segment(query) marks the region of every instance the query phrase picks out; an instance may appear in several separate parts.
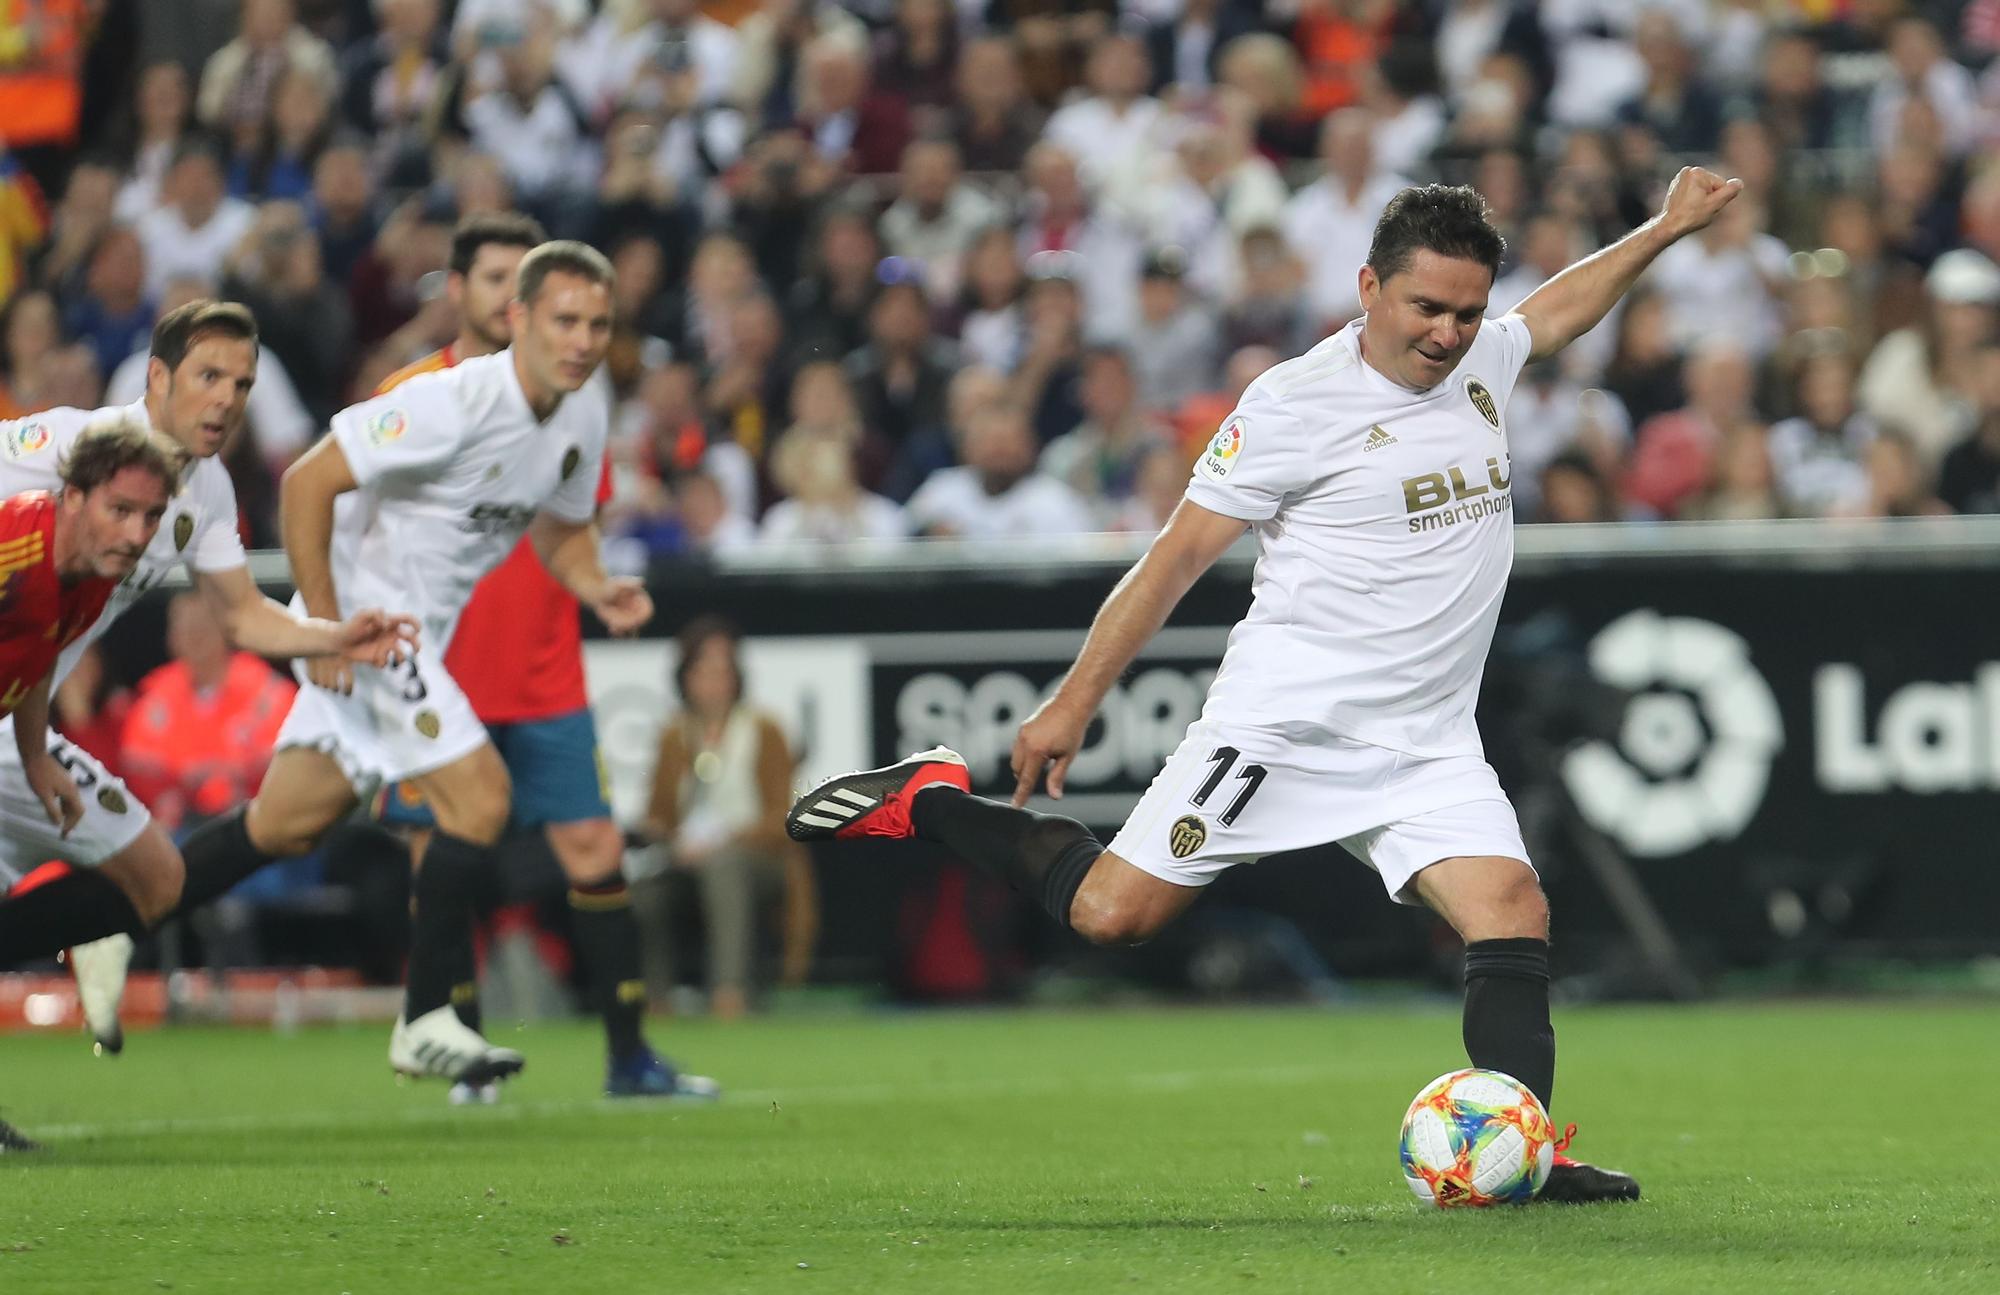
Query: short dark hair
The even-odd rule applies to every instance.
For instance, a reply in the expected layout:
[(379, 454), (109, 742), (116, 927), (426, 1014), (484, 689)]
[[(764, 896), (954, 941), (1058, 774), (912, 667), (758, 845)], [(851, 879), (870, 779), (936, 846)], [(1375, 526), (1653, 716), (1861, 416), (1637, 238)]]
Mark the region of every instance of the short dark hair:
[(1484, 199), (1471, 187), (1433, 184), (1404, 188), (1389, 201), (1375, 227), (1366, 263), (1384, 281), (1408, 269), (1415, 252), (1423, 248), (1442, 256), (1477, 261), (1496, 275), (1507, 244), (1492, 222)]
[(57, 468), (62, 484), (87, 494), (104, 485), (128, 468), (138, 468), (157, 477), (170, 495), (178, 489), (180, 474), (188, 458), (185, 450), (169, 438), (152, 430), (139, 415), (122, 410), (113, 411), (108, 419), (93, 420), (70, 446)]
[(514, 212), (479, 212), (464, 217), (455, 228), (451, 240), (448, 265), (450, 271), (462, 276), (470, 272), (479, 251), (486, 245), (531, 249), (545, 242), (548, 236), (539, 222), (526, 214)]
[(679, 658), (674, 671), (675, 688), (683, 704), (687, 702), (687, 677), (701, 651), (711, 640), (721, 640), (728, 645), (731, 668), (736, 680), (736, 700), (741, 701), (744, 690), (744, 676), (740, 655), (742, 632), (732, 620), (718, 614), (704, 614), (691, 619), (677, 635)]
[(555, 240), (539, 243), (524, 257), (518, 271), (517, 298), (531, 304), (537, 296), (544, 280), (550, 273), (568, 273), (608, 287), (613, 284), (614, 274), (610, 262), (604, 255), (588, 245), (574, 240)]
[(217, 333), (254, 344), (259, 340), (255, 320), (249, 309), (239, 303), (198, 298), (168, 312), (156, 322), (152, 336), (150, 356), (160, 359), (170, 371), (177, 369), (193, 345), (206, 336)]

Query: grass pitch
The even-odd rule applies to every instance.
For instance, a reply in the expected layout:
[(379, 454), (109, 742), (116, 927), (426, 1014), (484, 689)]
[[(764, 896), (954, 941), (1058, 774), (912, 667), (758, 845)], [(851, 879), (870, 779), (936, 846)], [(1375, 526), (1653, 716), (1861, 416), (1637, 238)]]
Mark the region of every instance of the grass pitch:
[(1422, 1210), (1402, 1186), (1393, 1151), (1401, 1111), (1423, 1082), (1462, 1063), (1455, 1012), (1234, 1010), (777, 1017), (727, 1027), (675, 1021), (654, 1026), (656, 1042), (729, 1087), (719, 1106), (616, 1104), (598, 1100), (599, 1038), (584, 1024), (500, 1033), (531, 1057), (499, 1108), (452, 1110), (438, 1084), (397, 1086), (386, 1071), (386, 1029), (262, 1033), (185, 1030), (135, 1036), (119, 1061), (95, 1061), (76, 1037), (0, 1039), (0, 1110), (51, 1148), (41, 1156), (0, 1158), (0, 1293), (127, 1291), (1031, 1292), (1174, 1291), (2000, 1292), (2000, 1123), (1992, 1120), (1993, 1003), (1897, 1003), (1563, 1011), (1557, 1120), (1582, 1125), (1575, 1152), (1639, 1175), (1646, 1195), (1638, 1205), (1446, 1213)]

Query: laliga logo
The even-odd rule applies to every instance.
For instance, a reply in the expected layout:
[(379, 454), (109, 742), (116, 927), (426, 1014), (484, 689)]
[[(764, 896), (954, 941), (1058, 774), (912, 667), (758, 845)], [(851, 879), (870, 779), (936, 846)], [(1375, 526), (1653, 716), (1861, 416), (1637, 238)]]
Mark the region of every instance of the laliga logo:
[(1631, 612), (1602, 629), (1589, 645), (1592, 671), (1605, 682), (1635, 693), (1626, 710), (1617, 746), (1595, 739), (1569, 752), (1562, 765), (1563, 781), (1586, 818), (1635, 856), (1674, 856), (1710, 841), (1733, 838), (1750, 822), (1762, 800), (1774, 756), (1783, 746), (1782, 722), (1770, 688), (1750, 662), (1746, 642), (1732, 631), (1700, 619), (1661, 616), (1650, 609)]

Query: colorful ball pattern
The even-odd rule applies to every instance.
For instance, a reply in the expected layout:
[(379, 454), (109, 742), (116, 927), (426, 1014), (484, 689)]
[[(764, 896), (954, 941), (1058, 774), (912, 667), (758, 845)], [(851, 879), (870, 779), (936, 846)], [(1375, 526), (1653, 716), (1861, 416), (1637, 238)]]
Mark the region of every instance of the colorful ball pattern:
[(1406, 1183), (1421, 1202), (1440, 1208), (1479, 1207), (1530, 1201), (1545, 1183), (1555, 1156), (1556, 1130), (1536, 1096), (1511, 1076), (1492, 1070), (1466, 1069), (1443, 1075), (1426, 1086), (1412, 1102), (1402, 1124), (1400, 1156)]

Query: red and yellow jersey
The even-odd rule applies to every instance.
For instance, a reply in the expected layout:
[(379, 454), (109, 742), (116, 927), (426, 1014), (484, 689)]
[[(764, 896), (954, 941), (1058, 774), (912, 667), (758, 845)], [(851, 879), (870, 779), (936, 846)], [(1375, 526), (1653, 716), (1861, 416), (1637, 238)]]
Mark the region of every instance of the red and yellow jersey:
[(92, 578), (64, 584), (54, 566), (56, 507), (54, 496), (44, 490), (14, 496), (0, 505), (0, 716), (11, 713), (51, 670), (60, 652), (96, 620), (117, 585), (116, 580)]
[[(582, 660), (579, 603), (547, 572), (524, 537), (504, 561), (480, 581), (462, 613), (445, 658), (446, 666), (484, 723), (514, 723), (551, 718), (588, 707)], [(460, 358), (450, 345), (395, 372), (377, 388), (377, 396), (420, 374), (454, 367)], [(596, 491), (600, 505), (611, 496), (611, 479), (608, 455)]]

